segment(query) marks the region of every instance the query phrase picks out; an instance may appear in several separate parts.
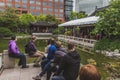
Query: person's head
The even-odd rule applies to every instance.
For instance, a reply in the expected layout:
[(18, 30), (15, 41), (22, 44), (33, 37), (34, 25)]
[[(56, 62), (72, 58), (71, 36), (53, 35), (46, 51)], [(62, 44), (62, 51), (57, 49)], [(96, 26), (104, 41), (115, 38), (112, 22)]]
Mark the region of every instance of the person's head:
[(101, 80), (101, 77), (98, 71), (95, 66), (91, 65), (92, 64), (89, 64), (82, 66), (79, 73), (80, 77), (78, 78), (81, 80)]
[(11, 40), (13, 40), (17, 41), (17, 38), (14, 34), (12, 37), (11, 35)]
[(37, 37), (36, 36), (32, 36), (31, 38), (34, 43), (37, 39)]
[(47, 45), (50, 45), (51, 41), (51, 39), (48, 39), (47, 41)]
[(51, 39), (50, 43), (53, 44), (55, 44), (55, 42), (54, 38), (51, 38)]
[(56, 47), (59, 48), (60, 48), (62, 43), (59, 41), (56, 42)]
[(75, 45), (72, 43), (68, 43), (68, 50), (72, 51), (75, 50)]

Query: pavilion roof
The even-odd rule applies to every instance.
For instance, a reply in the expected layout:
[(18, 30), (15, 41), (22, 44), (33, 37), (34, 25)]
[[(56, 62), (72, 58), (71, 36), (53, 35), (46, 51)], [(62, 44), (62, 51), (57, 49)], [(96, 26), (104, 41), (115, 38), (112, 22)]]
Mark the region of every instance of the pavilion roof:
[(93, 16), (91, 17), (83, 18), (69, 21), (58, 25), (59, 26), (78, 26), (82, 25), (93, 24), (97, 22), (99, 18), (100, 17)]

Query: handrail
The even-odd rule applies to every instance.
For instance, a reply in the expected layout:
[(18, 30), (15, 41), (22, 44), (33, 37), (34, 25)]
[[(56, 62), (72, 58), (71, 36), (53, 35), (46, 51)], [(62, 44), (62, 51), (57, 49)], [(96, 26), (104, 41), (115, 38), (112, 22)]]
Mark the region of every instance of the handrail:
[(59, 34), (58, 39), (62, 40), (66, 42), (72, 42), (78, 45), (81, 45), (85, 47), (93, 47), (94, 45), (97, 41), (98, 40), (91, 39), (81, 38), (72, 36), (60, 35)]

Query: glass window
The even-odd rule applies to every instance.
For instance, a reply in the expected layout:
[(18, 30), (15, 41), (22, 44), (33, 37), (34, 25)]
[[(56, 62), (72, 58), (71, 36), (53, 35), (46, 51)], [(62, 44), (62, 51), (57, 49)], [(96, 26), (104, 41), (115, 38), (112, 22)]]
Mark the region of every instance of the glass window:
[(36, 6), (36, 9), (39, 10), (40, 10), (40, 6)]
[(43, 8), (44, 11), (48, 10), (46, 9), (48, 8)]
[(23, 3), (27, 3), (27, 0), (22, 0)]
[(60, 0), (60, 2), (64, 2), (64, 0)]
[(17, 8), (20, 8), (20, 4), (15, 4), (16, 9)]
[(27, 8), (27, 5), (22, 5), (22, 8)]
[(3, 7), (5, 6), (5, 3), (4, 2), (0, 2), (0, 6)]
[(35, 14), (33, 11), (29, 12), (33, 15)]
[(68, 5), (72, 5), (73, 3), (74, 2), (70, 2), (66, 1), (65, 4)]
[(36, 15), (40, 15), (40, 12), (36, 12)]
[(55, 12), (58, 12), (58, 9), (55, 9)]
[(55, 0), (55, 2), (58, 2), (60, 0)]
[(12, 4), (10, 3), (6, 3), (6, 6), (12, 7)]
[(47, 6), (48, 5), (47, 2), (43, 2), (43, 6)]
[(48, 11), (51, 12), (54, 10), (52, 8), (48, 8)]
[(30, 4), (34, 4), (36, 2), (34, 0), (30, 0)]
[(59, 5), (58, 4), (54, 4), (55, 9), (56, 8), (59, 8)]
[(52, 1), (54, 0), (50, 0), (48, 1)]
[[(11, 0), (7, 0), (5, 1), (12, 2), (12, 0)], [(15, 0), (15, 1), (16, 1), (17, 0)]]
[(60, 15), (56, 14), (54, 15), (57, 17)]
[(33, 10), (36, 8), (34, 6), (30, 6), (30, 9)]
[(64, 8), (64, 5), (60, 4), (59, 3), (59, 8)]
[(63, 12), (65, 10), (61, 9), (60, 8), (59, 12)]
[(59, 14), (59, 17), (63, 18), (64, 17), (63, 14)]
[(37, 5), (41, 5), (41, 2), (37, 1), (36, 2)]
[(20, 2), (22, 0), (15, 0), (15, 2)]
[(53, 4), (52, 3), (48, 3), (48, 6), (53, 6)]

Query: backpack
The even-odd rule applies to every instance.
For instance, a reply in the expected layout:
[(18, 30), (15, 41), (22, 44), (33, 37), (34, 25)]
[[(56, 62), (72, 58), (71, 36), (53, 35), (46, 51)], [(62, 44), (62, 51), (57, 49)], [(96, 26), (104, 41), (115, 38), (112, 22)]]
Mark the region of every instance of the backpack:
[(25, 46), (25, 53), (29, 53), (31, 49), (31, 47), (30, 49), (31, 43), (29, 41)]

